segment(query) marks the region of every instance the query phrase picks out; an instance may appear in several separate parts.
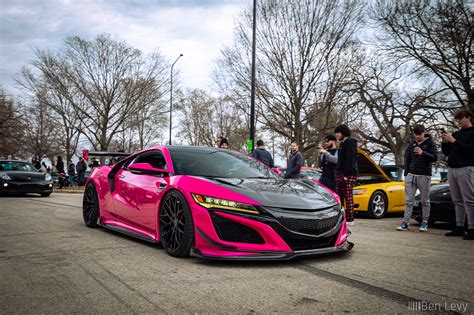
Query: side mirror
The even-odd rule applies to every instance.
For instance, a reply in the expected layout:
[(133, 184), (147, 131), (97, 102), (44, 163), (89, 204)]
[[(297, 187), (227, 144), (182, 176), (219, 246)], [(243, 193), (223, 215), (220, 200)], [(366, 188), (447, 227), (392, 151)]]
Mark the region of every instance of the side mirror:
[(148, 163), (136, 163), (129, 165), (128, 168), (133, 171), (137, 171), (141, 172), (145, 174), (155, 175), (162, 174), (168, 174), (168, 176), (171, 172), (170, 170), (154, 168)]
[(282, 177), (283, 175), (282, 171), (280, 169), (276, 168), (272, 168), (270, 169), (278, 175)]

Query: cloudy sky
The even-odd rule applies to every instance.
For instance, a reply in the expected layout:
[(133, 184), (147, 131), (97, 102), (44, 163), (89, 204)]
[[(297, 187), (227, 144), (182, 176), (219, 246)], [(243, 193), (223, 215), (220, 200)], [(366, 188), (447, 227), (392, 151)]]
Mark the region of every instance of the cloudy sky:
[(219, 56), (221, 48), (232, 43), (234, 20), (243, 9), (251, 5), (252, 0), (79, 0), (0, 0), (0, 84), (11, 93), (15, 93), (14, 77), (22, 65), (26, 65), (34, 57), (33, 48), (54, 50), (61, 46), (63, 41), (67, 36), (76, 35), (92, 40), (99, 33), (109, 33), (145, 52), (151, 52), (159, 49), (172, 63), (182, 52), (184, 55), (175, 66), (175, 70), (179, 70), (183, 87), (209, 89), (212, 84), (210, 76), (214, 60)]

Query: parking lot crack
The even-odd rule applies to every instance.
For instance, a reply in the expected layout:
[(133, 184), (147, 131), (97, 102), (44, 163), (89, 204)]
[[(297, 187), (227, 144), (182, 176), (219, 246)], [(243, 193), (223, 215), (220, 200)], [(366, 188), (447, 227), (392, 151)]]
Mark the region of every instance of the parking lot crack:
[[(432, 303), (428, 301), (422, 300), (380, 287), (367, 283), (339, 274), (335, 273), (302, 263), (293, 266), (295, 268), (313, 275), (328, 279), (363, 291), (374, 296), (381, 297), (406, 306), (415, 305), (414, 303)], [(461, 313), (450, 310), (443, 309), (444, 313), (451, 314), (461, 314)]]

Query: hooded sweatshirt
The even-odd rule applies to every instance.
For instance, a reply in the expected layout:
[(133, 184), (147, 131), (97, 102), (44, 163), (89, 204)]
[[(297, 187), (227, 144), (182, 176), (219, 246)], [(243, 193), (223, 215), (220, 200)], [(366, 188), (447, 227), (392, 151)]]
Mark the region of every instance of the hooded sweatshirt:
[(357, 141), (349, 136), (345, 141), (341, 143), (338, 154), (338, 159), (336, 169), (336, 175), (341, 177), (354, 176), (358, 176), (357, 157)]

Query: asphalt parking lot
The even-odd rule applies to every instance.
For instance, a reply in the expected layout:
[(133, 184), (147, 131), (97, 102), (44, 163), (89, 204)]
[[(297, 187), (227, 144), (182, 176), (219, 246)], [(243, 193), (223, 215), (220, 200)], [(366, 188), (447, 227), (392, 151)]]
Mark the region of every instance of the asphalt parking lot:
[(102, 229), (89, 229), (84, 226), (81, 212), (82, 194), (54, 194), (49, 198), (32, 197), (0, 197), (0, 314), (21, 313), (253, 313), (314, 313), (318, 312), (341, 313), (351, 312), (366, 313), (408, 313), (412, 310), (430, 309), (437, 312), (474, 313), (474, 242), (444, 237), (446, 225), (437, 225), (426, 234), (417, 231), (399, 232), (394, 229), (400, 222), (399, 216), (381, 220), (357, 219), (350, 238), (356, 245), (350, 254), (317, 257), (281, 262), (223, 262), (202, 260), (195, 258), (179, 259), (168, 256), (160, 246), (137, 240)]

